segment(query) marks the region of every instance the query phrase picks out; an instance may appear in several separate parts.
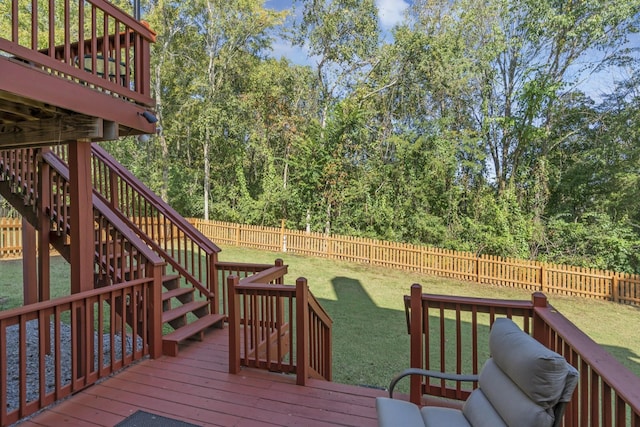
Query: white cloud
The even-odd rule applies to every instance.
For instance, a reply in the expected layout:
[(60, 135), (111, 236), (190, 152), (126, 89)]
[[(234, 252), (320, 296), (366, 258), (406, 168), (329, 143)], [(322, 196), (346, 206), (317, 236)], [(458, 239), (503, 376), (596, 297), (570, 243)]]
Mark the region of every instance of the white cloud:
[(404, 20), (404, 12), (410, 6), (405, 0), (375, 0), (379, 11), (379, 18), (383, 29), (390, 29)]

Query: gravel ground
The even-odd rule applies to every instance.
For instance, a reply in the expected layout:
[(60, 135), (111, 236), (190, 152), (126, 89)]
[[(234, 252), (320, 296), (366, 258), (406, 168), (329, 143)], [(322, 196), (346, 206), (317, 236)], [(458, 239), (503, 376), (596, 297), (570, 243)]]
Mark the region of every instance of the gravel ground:
[[(19, 326), (15, 325), (7, 328), (6, 348), (7, 378), (7, 409), (11, 411), (19, 407)], [(38, 320), (27, 322), (26, 332), (27, 338), (27, 402), (39, 399), (39, 370), (39, 339)], [(60, 359), (62, 385), (69, 384), (71, 380), (71, 327), (61, 322), (60, 329), (61, 352)], [(55, 388), (55, 357), (51, 355), (45, 355), (45, 367), (46, 393), (52, 392)], [(103, 336), (103, 353), (106, 363), (110, 362), (111, 343), (109, 333)], [(120, 336), (115, 336), (115, 345), (116, 359), (122, 359), (122, 346)], [(129, 355), (132, 351), (131, 338), (127, 336), (126, 351)], [(51, 346), (54, 347), (54, 325), (51, 324)], [(138, 339), (138, 347), (142, 347), (142, 342)], [(96, 352), (96, 364), (93, 368), (97, 368), (97, 349)], [(98, 337), (96, 334), (95, 339), (97, 344)], [(0, 378), (4, 377), (0, 372)]]

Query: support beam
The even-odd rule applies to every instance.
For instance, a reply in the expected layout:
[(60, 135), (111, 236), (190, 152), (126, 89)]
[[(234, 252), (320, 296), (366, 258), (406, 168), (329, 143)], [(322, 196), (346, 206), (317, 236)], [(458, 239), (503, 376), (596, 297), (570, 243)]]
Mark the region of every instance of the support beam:
[[(94, 228), (91, 175), (91, 143), (85, 139), (69, 143), (68, 159), (69, 171), (70, 218), (71, 256), (71, 294), (92, 290), (93, 286), (94, 256), (95, 251), (94, 242)], [(89, 354), (86, 348), (89, 344), (87, 336), (90, 325), (86, 321), (80, 320), (80, 325), (77, 329), (75, 338), (77, 343), (75, 347), (77, 364), (76, 378), (86, 378), (88, 363), (87, 358)], [(85, 307), (77, 308), (76, 319), (86, 319)]]
[[(40, 301), (48, 301), (50, 298), (50, 237), (51, 225), (47, 210), (49, 208), (51, 198), (49, 176), (50, 168), (48, 163), (42, 161), (42, 156), (39, 154), (38, 163), (38, 188), (39, 202), (37, 205), (39, 211), (38, 218), (39, 223), (38, 246), (38, 266), (39, 288), (39, 295)], [(49, 149), (43, 148), (42, 152)]]
[(69, 168), (70, 210), (71, 261), (71, 292), (76, 293), (93, 289), (94, 251), (94, 228), (91, 175), (91, 142), (84, 140), (69, 143), (69, 156), (68, 160)]
[[(43, 147), (38, 155), (38, 166), (37, 170), (38, 176), (38, 190), (39, 199), (37, 204), (39, 225), (38, 244), (38, 283), (39, 297), (40, 301), (46, 301), (50, 300), (51, 294), (51, 284), (50, 280), (51, 274), (50, 267), (50, 242), (51, 222), (47, 210), (50, 206), (51, 199), (50, 172), (50, 165), (42, 160), (42, 153), (50, 149)], [(49, 324), (44, 326), (45, 344), (45, 353), (51, 355), (51, 335), (50, 318), (46, 317)]]
[[(72, 140), (93, 140), (102, 139), (104, 134), (104, 127), (102, 119), (79, 115), (63, 115), (56, 118), (36, 120), (29, 120), (17, 122), (10, 124), (0, 125), (0, 146), (7, 147), (14, 147), (26, 145), (30, 146), (44, 144), (52, 144)], [(112, 124), (109, 128), (113, 128)]]
[(37, 303), (39, 299), (38, 290), (38, 286), (36, 254), (36, 230), (24, 217), (22, 220), (22, 240), (23, 290), (23, 304), (25, 305)]

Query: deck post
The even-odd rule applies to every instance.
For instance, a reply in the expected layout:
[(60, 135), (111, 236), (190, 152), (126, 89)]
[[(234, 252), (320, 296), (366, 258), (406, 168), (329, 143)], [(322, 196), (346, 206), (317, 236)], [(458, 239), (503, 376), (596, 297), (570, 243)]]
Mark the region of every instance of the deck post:
[(36, 230), (28, 221), (25, 217), (22, 217), (22, 256), (23, 278), (23, 301), (24, 305), (36, 303), (39, 299), (37, 283), (36, 239)]
[[(38, 293), (39, 301), (48, 301), (50, 298), (50, 279), (51, 273), (50, 268), (50, 240), (51, 222), (46, 210), (50, 208), (51, 195), (50, 178), (50, 165), (46, 162), (42, 161), (42, 153), (48, 151), (48, 148), (42, 148), (38, 154), (37, 163), (38, 185), (37, 190), (39, 203), (37, 204), (39, 225), (38, 226)], [(45, 339), (45, 350), (47, 354), (51, 354), (50, 325), (45, 325), (44, 329)]]
[[(87, 140), (82, 139), (69, 143), (68, 157), (69, 171), (69, 213), (71, 244), (71, 293), (75, 294), (93, 289), (93, 278), (95, 245), (91, 174), (91, 143)], [(87, 329), (90, 325), (80, 321), (76, 337), (78, 345), (74, 346), (78, 363), (75, 374), (77, 379), (83, 377), (87, 367), (87, 354), (90, 343), (87, 339)], [(79, 307), (76, 314), (78, 319), (85, 319), (85, 313), (86, 307)]]
[(310, 362), (309, 357), (309, 326), (307, 284), (307, 278), (301, 277), (296, 280), (296, 337), (297, 341), (296, 346), (296, 384), (306, 386)]
[(94, 225), (91, 175), (91, 142), (84, 139), (69, 143), (69, 184), (70, 204), (69, 209), (70, 217), (71, 253), (71, 292), (76, 293), (93, 289), (93, 276), (95, 247), (94, 246)]
[(549, 347), (549, 343), (550, 344), (548, 335), (546, 332), (547, 329), (546, 324), (537, 314), (536, 308), (546, 308), (548, 305), (548, 303), (546, 295), (540, 292), (535, 292), (532, 294), (533, 310), (533, 336), (537, 341), (546, 346)]
[[(413, 284), (411, 287), (411, 294), (410, 305), (411, 309), (410, 318), (410, 368), (423, 368), (422, 364), (423, 344), (422, 337), (423, 333), (422, 328), (422, 288), (420, 284)], [(422, 380), (420, 376), (412, 375), (410, 379), (410, 401), (415, 404), (420, 405), (422, 400)]]
[(163, 352), (162, 345), (162, 330), (163, 326), (162, 321), (162, 269), (160, 264), (156, 265), (149, 263), (147, 266), (151, 272), (152, 279), (151, 289), (149, 289), (150, 303), (148, 306), (149, 344), (150, 356), (155, 359), (162, 356)]
[(239, 284), (239, 277), (235, 275), (231, 275), (227, 277), (228, 294), (229, 326), (229, 373), (234, 374), (238, 374), (240, 370), (240, 301), (239, 297), (236, 293), (236, 288)]
[(207, 258), (208, 262), (207, 271), (207, 281), (206, 285), (211, 296), (210, 303), (210, 311), (213, 315), (219, 313), (220, 309), (220, 295), (224, 295), (221, 289), (219, 291), (218, 280), (218, 271), (216, 267), (217, 263), (217, 253), (213, 251)]

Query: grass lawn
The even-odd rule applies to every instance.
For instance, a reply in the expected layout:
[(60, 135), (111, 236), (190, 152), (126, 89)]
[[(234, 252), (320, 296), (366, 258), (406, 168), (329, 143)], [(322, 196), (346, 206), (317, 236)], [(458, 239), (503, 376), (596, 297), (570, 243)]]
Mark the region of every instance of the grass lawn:
[[(438, 278), (430, 276), (351, 263), (279, 253), (230, 247), (224, 247), (219, 260), (258, 263), (273, 263), (276, 258), (282, 258), (289, 267), (286, 284), (294, 284), (297, 277), (303, 276), (308, 279), (309, 287), (333, 319), (333, 379), (337, 382), (385, 388), (393, 376), (409, 365), (409, 338), (406, 327), (402, 296), (409, 293), (410, 284), (421, 283), (424, 292), (442, 294), (530, 300), (530, 292)], [(551, 304), (592, 338), (603, 346), (627, 367), (640, 377), (640, 342), (637, 338), (637, 329), (640, 325), (640, 308), (579, 298), (548, 295)], [(0, 308), (5, 309), (21, 304), (21, 261), (1, 261), (0, 266), (0, 297), (9, 296), (9, 300)], [(52, 258), (53, 277), (60, 278), (62, 285), (51, 291), (55, 295), (64, 294), (68, 288), (69, 276), (68, 267), (61, 257)], [(404, 384), (399, 390), (406, 390)]]

